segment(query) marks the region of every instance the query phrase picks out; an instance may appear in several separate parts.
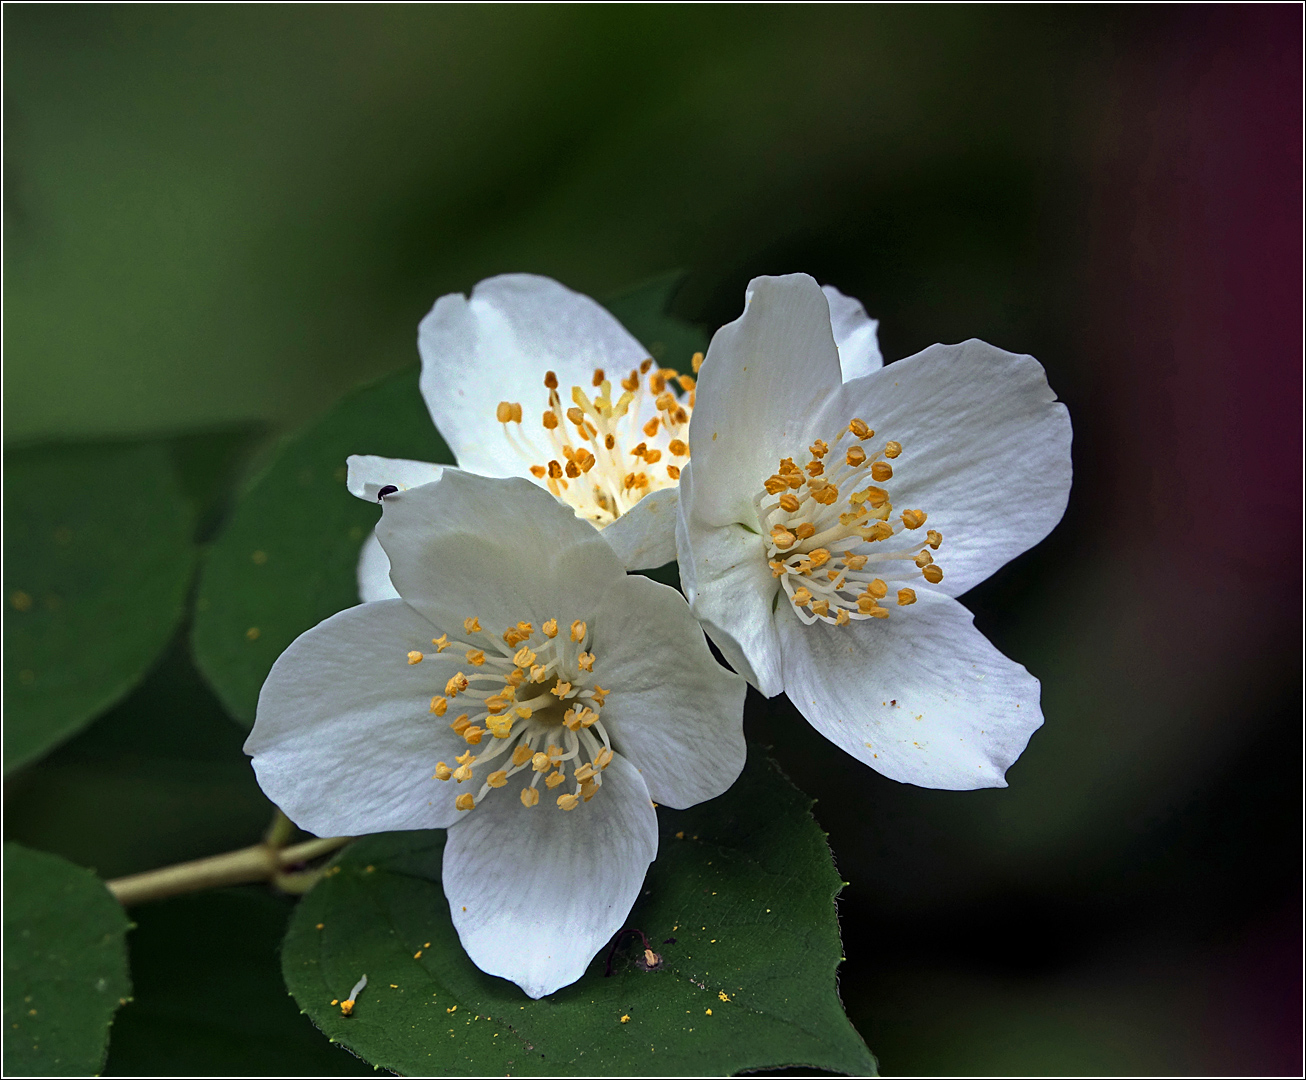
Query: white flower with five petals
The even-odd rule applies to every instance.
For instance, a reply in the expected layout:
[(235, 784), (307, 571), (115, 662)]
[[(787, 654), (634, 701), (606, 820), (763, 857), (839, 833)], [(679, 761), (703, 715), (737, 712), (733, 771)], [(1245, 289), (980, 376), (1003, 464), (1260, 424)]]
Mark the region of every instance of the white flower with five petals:
[(1070, 422), (1037, 361), (974, 340), (955, 346), (938, 346), (844, 382), (832, 319), (840, 315), (810, 276), (754, 279), (741, 318), (717, 331), (701, 369), (690, 435), (691, 462), (680, 482), (677, 542), (682, 582), (695, 614), (731, 664), (767, 697), (784, 692), (812, 726), (847, 752), (894, 780), (952, 790), (1005, 785), (1004, 775), (1042, 721), (1037, 680), (990, 645), (955, 598), (1044, 537), (1064, 513), (1071, 481)]
[[(479, 282), (469, 297), (457, 292), (440, 298), (420, 325), (421, 388), (429, 413), (462, 469), (492, 477), (520, 476), (544, 487), (600, 531), (629, 569), (648, 569), (675, 559), (675, 519), (677, 483), (688, 454), (687, 433), (695, 398), (694, 374), (657, 366), (642, 345), (602, 305), (546, 277), (510, 273)], [(848, 379), (880, 366), (875, 324), (857, 302), (827, 287), (845, 372)], [(408, 488), (438, 479), (443, 467), (416, 461), (356, 455), (350, 459), (349, 490), (371, 501), (386, 487)], [(361, 551), (358, 573), (361, 599), (394, 598), (384, 552), (373, 535)], [(684, 357), (684, 363), (695, 370), (701, 357)]]
[(400, 596), (344, 610), (300, 636), (277, 660), (261, 691), (255, 725), (245, 745), (263, 791), (299, 826), (318, 835), (352, 835), (391, 830), (449, 828), (443, 859), (443, 885), (462, 945), (480, 969), (513, 981), (536, 998), (577, 980), (600, 947), (623, 925), (658, 847), (653, 801), (681, 809), (720, 795), (737, 778), (744, 764), (743, 680), (716, 663), (683, 598), (674, 590), (627, 572), (601, 536), (543, 490), (521, 480), (493, 480), (449, 469), (439, 481), (387, 496), (378, 530)]

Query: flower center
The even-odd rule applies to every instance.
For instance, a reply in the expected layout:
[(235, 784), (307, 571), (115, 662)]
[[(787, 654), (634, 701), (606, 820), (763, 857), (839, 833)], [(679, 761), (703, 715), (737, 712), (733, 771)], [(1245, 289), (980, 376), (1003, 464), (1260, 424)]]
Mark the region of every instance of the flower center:
[[(653, 368), (654, 360), (647, 359), (620, 381), (621, 396), (613, 401), (613, 387), (602, 368), (595, 369), (591, 382), (598, 394), (592, 399), (579, 385), (570, 388), (571, 406), (564, 410), (555, 373), (547, 372), (544, 381), (549, 401), (541, 419), (542, 432), (535, 437), (523, 430), (522, 404), (502, 401), (495, 410), (509, 443), (530, 465), (530, 473), (550, 492), (573, 507), (577, 515), (602, 528), (615, 520), (651, 492), (677, 486), (683, 462), (689, 458), (687, 434), (695, 396), (695, 378), (668, 368)], [(697, 352), (691, 361), (696, 373), (704, 356)], [(674, 383), (688, 396), (681, 400), (672, 388)]]
[[(801, 468), (792, 458), (781, 459), (778, 471), (764, 482), (764, 490), (753, 499), (766, 539), (766, 558), (793, 608), (805, 625), (820, 621), (843, 626), (858, 619), (889, 618), (890, 610), (881, 603), (889, 594), (891, 583), (915, 580), (918, 574), (933, 585), (942, 580), (944, 574), (929, 552), (942, 544), (942, 534), (932, 529), (907, 545), (893, 539), (923, 526), (927, 516), (923, 510), (903, 510), (895, 521), (888, 490), (883, 486), (894, 475), (890, 460), (898, 458), (904, 448), (892, 440), (870, 454), (864, 446), (876, 433), (856, 417), (833, 440), (833, 448), (819, 438), (809, 449), (809, 458)], [(906, 586), (896, 589), (896, 604), (903, 607), (916, 603), (916, 591)]]
[[(539, 803), (541, 780), (550, 792), (567, 782), (570, 768), (572, 789), (557, 796), (557, 807), (567, 811), (591, 799), (602, 785), (602, 772), (613, 760), (613, 749), (598, 714), (609, 691), (595, 683), (588, 625), (579, 619), (561, 633), (557, 621), (550, 618), (537, 632), (530, 622), (517, 622), (498, 637), (482, 629), (476, 616), (463, 622), (464, 640), (452, 640), (447, 633), (431, 640), (437, 658), (450, 649), (463, 653), (467, 667), (447, 679), (442, 692), (431, 699), (429, 712), (443, 718), (453, 702), (462, 697), (468, 708), (449, 725), (469, 745), (454, 767), (438, 762), (433, 778), (464, 783), (495, 762), (475, 795), (466, 790), (454, 800), (458, 810), (470, 810), (493, 789), (500, 788), (514, 775), (530, 768), (534, 774), (519, 796), (525, 808)], [(429, 655), (416, 649), (407, 655), (409, 665), (418, 665)]]

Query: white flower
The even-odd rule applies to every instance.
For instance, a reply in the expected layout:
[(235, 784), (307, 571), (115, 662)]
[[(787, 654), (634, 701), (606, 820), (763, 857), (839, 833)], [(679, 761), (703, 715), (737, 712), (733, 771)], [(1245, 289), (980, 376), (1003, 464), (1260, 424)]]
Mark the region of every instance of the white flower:
[[(688, 454), (687, 431), (695, 400), (694, 374), (658, 367), (641, 344), (602, 306), (546, 277), (510, 273), (479, 282), (469, 298), (458, 292), (440, 298), (420, 325), (421, 390), (433, 420), (463, 470), (496, 477), (522, 476), (550, 491), (602, 532), (629, 570), (656, 567), (675, 559), (676, 488)], [(349, 491), (371, 501), (387, 485), (403, 489), (438, 478), (441, 466), (369, 456), (350, 458)], [(858, 302), (829, 289), (848, 378), (880, 365), (875, 327)], [(360, 554), (359, 585), (363, 600), (394, 597), (384, 553), (372, 536)], [(702, 355), (683, 359), (696, 371)]]
[(716, 332), (701, 370), (690, 436), (692, 464), (681, 476), (677, 539), (682, 583), (696, 615), (731, 664), (767, 697), (784, 691), (814, 727), (841, 748), (891, 778), (928, 787), (959, 789), (1006, 785), (1003, 776), (1042, 721), (1037, 680), (1004, 657), (973, 627), (971, 614), (954, 599), (1045, 536), (1063, 515), (1071, 480), (1070, 422), (1037, 361), (973, 340), (957, 346), (938, 346), (843, 383), (827, 298), (806, 274), (753, 280), (743, 316)]
[(390, 830), (449, 828), (442, 876), (455, 927), (469, 956), (482, 970), (515, 981), (534, 998), (579, 979), (593, 955), (623, 924), (658, 848), (653, 800), (680, 809), (722, 794), (744, 766), (743, 681), (717, 664), (681, 595), (646, 578), (629, 575), (600, 535), (542, 490), (521, 480), (493, 480), (449, 469), (438, 482), (387, 496), (378, 533), (402, 598), (368, 603), (340, 612), (299, 637), (278, 659), (261, 690), (256, 722), (246, 744), (262, 789), (299, 826), (318, 835), (351, 835)]

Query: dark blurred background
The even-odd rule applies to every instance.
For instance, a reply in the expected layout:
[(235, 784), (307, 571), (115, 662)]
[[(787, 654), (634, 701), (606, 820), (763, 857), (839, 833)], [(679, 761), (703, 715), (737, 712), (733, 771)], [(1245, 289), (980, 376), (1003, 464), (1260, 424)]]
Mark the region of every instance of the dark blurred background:
[[(860, 298), (878, 319), (886, 359), (973, 336), (1038, 357), (1074, 419), (1076, 479), (1066, 519), (1049, 539), (964, 598), (989, 638), (1042, 679), (1046, 721), (1000, 791), (959, 794), (905, 788), (852, 765), (789, 710), (750, 700), (748, 727), (812, 796), (843, 876), (844, 1003), (887, 1073), (1298, 1073), (1301, 1068), (1301, 468), (1302, 10), (1288, 5), (1160, 8), (714, 7), (6, 7), (5, 12), (5, 444), (204, 431), (270, 437), (318, 415), (358, 381), (413, 363), (416, 324), (437, 296), (506, 270), (545, 273), (600, 299), (666, 270), (687, 271), (673, 311), (710, 328), (736, 317), (750, 276), (803, 270)], [(265, 821), (234, 727), (199, 683), (180, 644), (137, 695), (10, 788), (8, 834), (111, 874), (250, 842)], [(239, 890), (139, 909), (131, 942), (137, 999), (116, 1021), (108, 1071), (321, 1071), (361, 1067), (336, 1049), (323, 1057), (276, 979), (281, 900)], [(173, 942), (190, 934), (209, 998), (187, 1002)]]

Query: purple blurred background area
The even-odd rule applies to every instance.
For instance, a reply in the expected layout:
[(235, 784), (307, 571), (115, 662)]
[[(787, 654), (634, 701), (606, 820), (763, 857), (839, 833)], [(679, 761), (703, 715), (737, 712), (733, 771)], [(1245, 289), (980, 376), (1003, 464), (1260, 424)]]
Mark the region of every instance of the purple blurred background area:
[[(435, 297), (501, 271), (538, 271), (600, 298), (667, 271), (684, 270), (674, 313), (710, 329), (736, 317), (750, 276), (803, 270), (865, 301), (890, 362), (935, 342), (977, 337), (1039, 358), (1074, 421), (1075, 485), (1064, 521), (1045, 542), (963, 597), (985, 634), (1042, 680), (1045, 722), (1001, 789), (963, 794), (906, 788), (860, 768), (814, 734), (789, 706), (750, 696), (746, 724), (811, 796), (843, 877), (843, 1002), (887, 1074), (1301, 1074), (1302, 1058), (1302, 9), (1295, 5), (1153, 7), (307, 8), (10, 8), (5, 12), (6, 439), (147, 434), (255, 423), (277, 433), (319, 414), (359, 380), (413, 363), (415, 326)], [(181, 1050), (122, 1011), (108, 1071), (149, 1073), (184, 1067)], [(168, 949), (146, 943), (137, 999), (169, 987)]]

